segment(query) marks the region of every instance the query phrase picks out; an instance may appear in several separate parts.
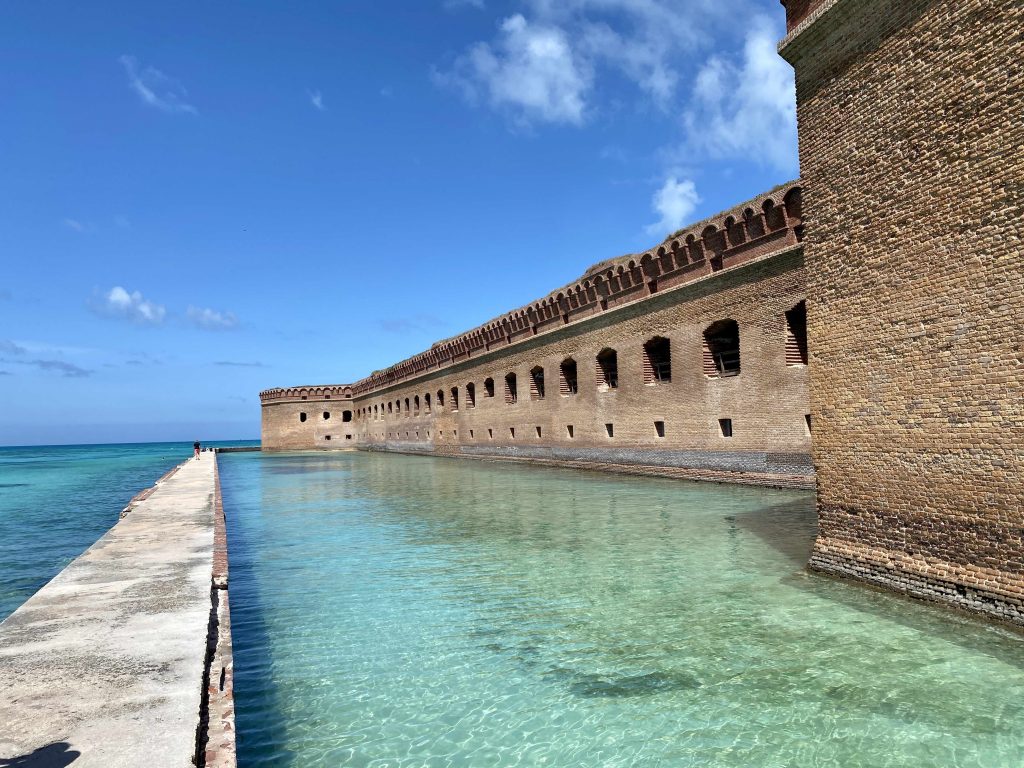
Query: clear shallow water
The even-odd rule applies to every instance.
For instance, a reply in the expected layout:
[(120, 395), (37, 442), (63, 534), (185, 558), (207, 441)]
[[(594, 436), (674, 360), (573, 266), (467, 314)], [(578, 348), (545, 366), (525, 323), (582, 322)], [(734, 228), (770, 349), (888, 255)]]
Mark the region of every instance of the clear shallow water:
[(438, 459), (355, 454), (222, 455), (221, 472), (229, 530), (237, 722), (241, 766), (409, 766), (652, 766), (1018, 767), (1024, 763), (1024, 648), (1018, 636), (926, 605), (802, 573), (814, 526), (813, 498), (804, 494)]
[[(135, 494), (152, 484), (167, 471), (192, 454), (191, 442), (69, 446), (0, 447), (0, 621), (6, 617), (75, 558), (91, 545), (117, 521), (120, 511)], [(232, 440), (231, 445), (258, 444)]]

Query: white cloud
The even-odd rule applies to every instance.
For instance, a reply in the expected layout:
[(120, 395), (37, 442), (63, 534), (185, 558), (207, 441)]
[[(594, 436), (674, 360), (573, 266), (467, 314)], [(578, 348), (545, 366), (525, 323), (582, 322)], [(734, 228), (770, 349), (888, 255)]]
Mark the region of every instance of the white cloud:
[(662, 237), (679, 229), (689, 221), (700, 200), (694, 182), (690, 180), (681, 180), (670, 176), (652, 198), (652, 206), (661, 218), (646, 228), (649, 235)]
[(64, 226), (77, 232), (82, 233), (86, 232), (89, 228), (86, 224), (78, 220), (70, 218), (66, 218), (61, 222)]
[(467, 7), (479, 10), (483, 10), (485, 6), (484, 0), (444, 0), (443, 7), (447, 10), (456, 10)]
[(205, 330), (228, 330), (236, 328), (239, 323), (238, 318), (231, 312), (221, 312), (208, 308), (201, 308), (189, 305), (186, 314), (187, 319), (196, 326)]
[(586, 107), (585, 94), (592, 84), (592, 73), (588, 65), (575, 57), (566, 34), (559, 27), (531, 24), (519, 13), (504, 20), (501, 25), (499, 38), (493, 45), (481, 42), (474, 45), (456, 61), (454, 69), (448, 73), (435, 75), (439, 82), (457, 87), (471, 100), (483, 94), (493, 107), (511, 109), (517, 119), (527, 122), (534, 120), (556, 123), (579, 124), (583, 122)]
[(162, 323), (166, 315), (165, 307), (145, 299), (139, 291), (130, 292), (120, 286), (115, 286), (105, 295), (98, 309), (101, 313), (111, 316), (124, 318), (141, 325), (158, 325)]
[(705, 63), (696, 77), (692, 98), (684, 118), (688, 147), (720, 158), (745, 159), (795, 174), (798, 169), (795, 106), (795, 92), (792, 69), (777, 54), (776, 41), (780, 34), (766, 17), (753, 17), (748, 26), (741, 62), (736, 63), (715, 55)]
[(186, 101), (187, 91), (181, 83), (153, 67), (140, 68), (135, 56), (123, 55), (119, 59), (128, 76), (130, 86), (145, 104), (169, 113), (180, 113), (197, 114), (197, 109)]
[(324, 111), (326, 108), (324, 104), (322, 94), (320, 90), (313, 91), (307, 91), (310, 101), (314, 108), (320, 111)]
[[(457, 85), (471, 99), (481, 91), (489, 94), (491, 106), (513, 106), (517, 117), (580, 124), (595, 111), (595, 74), (603, 67), (614, 68), (640, 89), (643, 95), (661, 111), (670, 112), (681, 82), (692, 75), (697, 53), (719, 44), (716, 33), (751, 15), (752, 0), (524, 0), (530, 11), (505, 19), (494, 43), (476, 42), (457, 61), (452, 71), (435, 77), (440, 83)], [(547, 56), (536, 56), (537, 43), (549, 43)]]

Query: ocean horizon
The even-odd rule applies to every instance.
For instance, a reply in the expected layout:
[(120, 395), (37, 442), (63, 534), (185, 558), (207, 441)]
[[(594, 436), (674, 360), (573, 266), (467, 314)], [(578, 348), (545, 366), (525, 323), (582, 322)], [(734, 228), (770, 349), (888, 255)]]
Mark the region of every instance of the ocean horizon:
[[(192, 454), (192, 441), (167, 441), (163, 442), (19, 446), (0, 446), (0, 620), (4, 619), (104, 534), (118, 519), (119, 513), (134, 495), (153, 484), (165, 473)], [(203, 443), (211, 448), (232, 445), (259, 445), (259, 440), (225, 440)]]

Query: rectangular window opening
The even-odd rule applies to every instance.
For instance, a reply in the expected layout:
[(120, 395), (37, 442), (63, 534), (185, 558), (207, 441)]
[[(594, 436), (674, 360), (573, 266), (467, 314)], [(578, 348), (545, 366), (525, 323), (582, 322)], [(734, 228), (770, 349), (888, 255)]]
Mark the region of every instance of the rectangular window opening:
[(665, 438), (665, 421), (655, 421), (654, 423), (656, 434), (658, 438)]
[(805, 420), (806, 431), (809, 436), (811, 432), (812, 419), (811, 414), (805, 414), (804, 418)]
[(574, 426), (572, 425), (567, 425), (566, 427), (567, 437), (571, 440), (574, 436)]
[(488, 435), (489, 439), (493, 439), (493, 430), (492, 428), (488, 428)]
[(718, 420), (721, 432), (722, 438), (731, 438), (733, 435), (733, 426), (731, 418), (723, 418)]
[(509, 430), (511, 439), (515, 439), (515, 428), (510, 426)]
[(614, 427), (612, 423), (606, 423), (605, 426), (606, 432), (608, 437), (610, 438), (614, 437)]
[(542, 437), (542, 427), (538, 426), (536, 428), (535, 426), (536, 435), (537, 439)]

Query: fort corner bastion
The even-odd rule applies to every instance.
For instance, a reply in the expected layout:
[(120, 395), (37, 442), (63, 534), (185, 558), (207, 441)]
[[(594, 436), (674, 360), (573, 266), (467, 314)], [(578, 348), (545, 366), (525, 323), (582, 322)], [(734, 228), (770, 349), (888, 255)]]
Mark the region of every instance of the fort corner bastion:
[(793, 182), (681, 231), (650, 251), (594, 264), (577, 282), (350, 385), (296, 387), (262, 391), (262, 444), (265, 450), (355, 448), (589, 465), (676, 476), (798, 487), (813, 487), (808, 420), (803, 256), (801, 242), (801, 190)]
[(262, 391), (262, 444), (266, 450), (352, 448), (535, 461), (695, 478), (817, 489), (819, 528), (810, 567), (1024, 625), (1024, 246), (1024, 68), (1024, 3), (1009, 0), (784, 0), (788, 31), (778, 50), (795, 68), (801, 178), (676, 234), (651, 251), (597, 264), (571, 285), (353, 384)]

